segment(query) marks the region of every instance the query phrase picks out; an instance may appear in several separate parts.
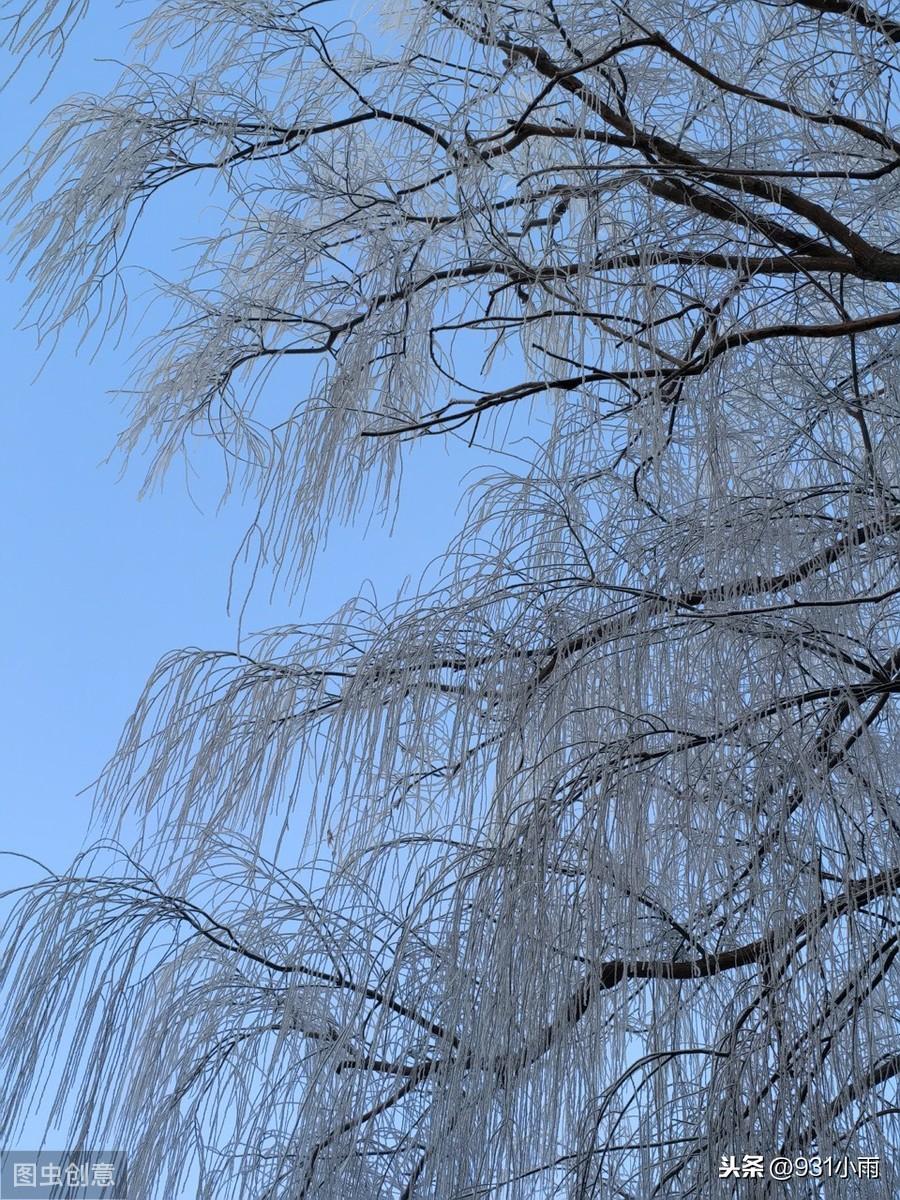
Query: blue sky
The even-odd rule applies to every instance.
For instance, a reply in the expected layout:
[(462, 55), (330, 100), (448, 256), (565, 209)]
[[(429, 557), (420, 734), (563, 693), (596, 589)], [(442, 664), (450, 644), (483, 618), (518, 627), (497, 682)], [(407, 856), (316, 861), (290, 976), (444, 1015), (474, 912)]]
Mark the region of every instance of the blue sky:
[[(27, 289), (24, 279), (2, 282), (0, 313), (4, 375), (0, 453), (2, 659), (3, 848), (34, 855), (55, 869), (64, 869), (85, 840), (91, 797), (81, 793), (99, 771), (155, 662), (170, 649), (191, 645), (222, 649), (236, 644), (236, 617), (225, 612), (229, 569), (250, 514), (235, 502), (218, 511), (218, 464), (199, 452), (189, 497), (183, 476), (173, 472), (162, 492), (137, 500), (142, 475), (138, 463), (122, 477), (120, 459), (104, 464), (123, 421), (121, 402), (110, 393), (127, 385), (139, 331), (132, 325), (118, 343), (79, 349), (75, 330), (63, 336), (49, 360), (30, 330), (16, 329)], [(434, 440), (412, 458), (404, 477), (404, 499), (392, 534), (377, 526), (336, 531), (321, 558), (304, 602), (259, 586), (244, 620), (245, 631), (325, 616), (370, 579), (380, 599), (391, 599), (406, 575), (416, 577), (456, 530), (460, 475), (476, 460), (450, 455)], [(116, 65), (98, 60), (124, 54), (126, 10), (98, 6), (74, 35), (67, 54), (42, 95), (33, 98), (46, 73), (43, 63), (28, 64), (0, 96), (2, 161), (13, 160), (4, 177), (14, 175), (17, 153), (49, 106), (79, 90), (105, 91), (117, 73)], [(166, 273), (166, 263), (178, 271), (178, 238), (203, 221), (203, 197), (188, 188), (149, 210), (134, 256)], [(8, 885), (35, 872), (6, 858), (1, 873)], [(147, 281), (132, 273), (129, 283), (136, 295), (146, 291)]]

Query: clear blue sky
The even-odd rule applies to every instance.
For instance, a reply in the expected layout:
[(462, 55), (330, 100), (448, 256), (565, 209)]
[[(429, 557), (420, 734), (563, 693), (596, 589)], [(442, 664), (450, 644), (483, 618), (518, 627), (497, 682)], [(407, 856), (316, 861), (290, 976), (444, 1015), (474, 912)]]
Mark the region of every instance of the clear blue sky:
[[(121, 405), (109, 392), (127, 384), (137, 337), (132, 327), (120, 343), (77, 353), (75, 336), (65, 336), (36, 379), (45, 357), (29, 330), (16, 330), (26, 289), (24, 281), (3, 282), (0, 303), (4, 379), (0, 443), (2, 615), (2, 848), (34, 855), (61, 870), (83, 844), (91, 798), (77, 793), (91, 782), (114, 747), (120, 729), (157, 659), (170, 649), (190, 645), (221, 649), (236, 645), (236, 621), (225, 610), (229, 568), (249, 516), (237, 503), (217, 512), (216, 464), (198, 455), (193, 507), (181, 476), (172, 475), (163, 493), (138, 501), (139, 469), (120, 479), (120, 461), (103, 465), (122, 422)], [(328, 614), (368, 577), (382, 599), (390, 599), (406, 574), (414, 577), (446, 544), (459, 519), (455, 514), (461, 472), (475, 463), (468, 456), (449, 458), (436, 440), (414, 456), (405, 477), (404, 502), (392, 537), (378, 528), (335, 532), (303, 605), (260, 586), (244, 621), (245, 630), (316, 618)], [(0, 95), (2, 162), (14, 156), (52, 103), (80, 90), (106, 91), (118, 69), (97, 59), (124, 55), (124, 25), (134, 10), (96, 5), (42, 96), (32, 99), (46, 72), (42, 63), (29, 64)], [(181, 229), (187, 236), (202, 218), (202, 196), (187, 190), (151, 210), (135, 256), (165, 272)], [(34, 875), (8, 859), (0, 859), (0, 877), (8, 884)], [(132, 274), (131, 289), (142, 294), (148, 283)]]

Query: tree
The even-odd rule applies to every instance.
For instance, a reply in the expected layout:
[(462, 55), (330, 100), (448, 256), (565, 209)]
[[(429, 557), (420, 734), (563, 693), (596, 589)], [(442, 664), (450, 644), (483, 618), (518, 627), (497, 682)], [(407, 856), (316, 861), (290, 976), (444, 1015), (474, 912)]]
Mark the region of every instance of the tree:
[[(280, 628), (243, 653), (181, 652), (160, 663), (99, 786), (100, 813), (141, 820), (141, 844), (109, 866), (107, 848), (25, 891), (6, 926), (3, 1115), (11, 1121), (66, 1048), (58, 1093), (77, 1102), (77, 1137), (130, 1150), (135, 1195), (271, 1198), (691, 1197), (740, 1194), (728, 1156), (818, 1157), (824, 1179), (757, 1182), (760, 1196), (896, 1196), (900, 1101), (898, 638), (900, 225), (896, 87), (900, 22), (857, 0), (508, 0), (427, 0), (367, 40), (326, 0), (156, 0), (137, 37), (135, 62), (107, 98), (82, 97), (55, 113), (12, 198), (41, 334), (66, 321), (115, 322), (125, 303), (119, 270), (135, 220), (179, 179), (207, 174), (225, 203), (188, 279), (169, 283), (172, 308), (137, 396), (122, 448), (154, 447), (151, 480), (198, 435), (219, 440), (233, 481), (259, 496), (248, 548), (299, 586), (331, 518), (393, 503), (403, 456), (428, 436), (494, 452), (439, 576), (384, 611), (354, 599), (325, 626)], [(27, 4), (8, 31), (13, 49), (59, 52), (86, 2)], [(258, 412), (261, 393), (292, 397), (276, 418)], [(310, 808), (302, 850), (289, 818)]]

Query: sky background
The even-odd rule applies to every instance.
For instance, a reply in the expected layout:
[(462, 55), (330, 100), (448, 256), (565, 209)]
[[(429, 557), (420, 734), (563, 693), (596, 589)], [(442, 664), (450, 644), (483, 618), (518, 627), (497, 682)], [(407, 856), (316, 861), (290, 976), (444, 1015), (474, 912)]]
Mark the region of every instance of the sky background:
[[(237, 501), (218, 511), (220, 471), (210, 451), (197, 453), (190, 496), (176, 468), (162, 492), (137, 500), (143, 473), (138, 462), (123, 475), (120, 458), (104, 464), (123, 422), (123, 403), (111, 393), (127, 384), (142, 331), (133, 322), (119, 342), (78, 348), (77, 330), (65, 333), (49, 358), (31, 330), (18, 328), (28, 288), (24, 278), (8, 279), (10, 260), (7, 255), (0, 299), (3, 374), (0, 443), (0, 567), (3, 637), (0, 727), (3, 769), (1, 848), (35, 856), (57, 871), (65, 868), (86, 840), (91, 798), (85, 791), (115, 747), (118, 734), (158, 658), (182, 646), (224, 649), (236, 646), (237, 619), (225, 611), (230, 566), (251, 514)], [(405, 576), (417, 577), (457, 528), (461, 474), (476, 463), (469, 455), (451, 454), (435, 439), (412, 458), (404, 475), (403, 502), (392, 533), (377, 526), (336, 531), (320, 559), (305, 601), (259, 586), (244, 617), (244, 631), (325, 617), (370, 580), (380, 600), (392, 599)], [(51, 106), (78, 91), (107, 91), (120, 69), (111, 59), (125, 55), (126, 21), (136, 10), (97, 4), (71, 40), (65, 58), (39, 97), (47, 65), (28, 62), (0, 95), (0, 136), (5, 183), (15, 176), (22, 146)], [(132, 257), (165, 273), (179, 271), (178, 240), (210, 221), (209, 197), (188, 186), (149, 206)], [(34, 868), (6, 857), (0, 860), (3, 888), (34, 877)], [(128, 278), (133, 295), (146, 293), (147, 282), (133, 271)], [(13, 64), (7, 53), (2, 60), (4, 76)]]

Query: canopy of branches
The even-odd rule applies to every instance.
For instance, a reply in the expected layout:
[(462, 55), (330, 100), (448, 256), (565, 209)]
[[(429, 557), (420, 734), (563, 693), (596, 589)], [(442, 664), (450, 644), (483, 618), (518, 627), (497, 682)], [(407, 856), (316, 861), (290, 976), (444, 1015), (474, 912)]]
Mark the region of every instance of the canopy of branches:
[[(709, 1197), (733, 1192), (718, 1176), (723, 1155), (880, 1157), (881, 1179), (823, 1179), (819, 1195), (888, 1200), (900, 1190), (898, 1013), (900, 545), (900, 134), (896, 133), (900, 19), (857, 0), (429, 0), (351, 25), (341, 4), (269, 0), (147, 2), (131, 65), (107, 97), (82, 96), (54, 113), (9, 198), (43, 336), (67, 321), (116, 322), (125, 308), (121, 267), (135, 220), (181, 180), (206, 176), (222, 200), (189, 278), (170, 281), (170, 318), (153, 345), (122, 448), (151, 447), (151, 479), (202, 435), (218, 439), (234, 479), (257, 496), (260, 564), (301, 585), (330, 519), (391, 504), (416, 441), (440, 436), (489, 466), (437, 575), (386, 610), (352, 600), (326, 625), (280, 628), (240, 652), (176, 652), (158, 666), (100, 786), (103, 819), (140, 819), (142, 845), (111, 868), (105, 853), (27, 891), (4, 934), (9, 979), (0, 1112), (11, 1120), (54, 1068), (53, 1042), (64, 1045), (59, 1105), (78, 1100), (77, 1135), (130, 1150), (134, 1195), (349, 1200)], [(87, 0), (33, 0), (7, 28), (13, 51), (60, 53)], [(798, 1177), (776, 1186), (785, 1200), (814, 1194)], [(278, 392), (284, 411), (267, 421), (260, 397)]]

